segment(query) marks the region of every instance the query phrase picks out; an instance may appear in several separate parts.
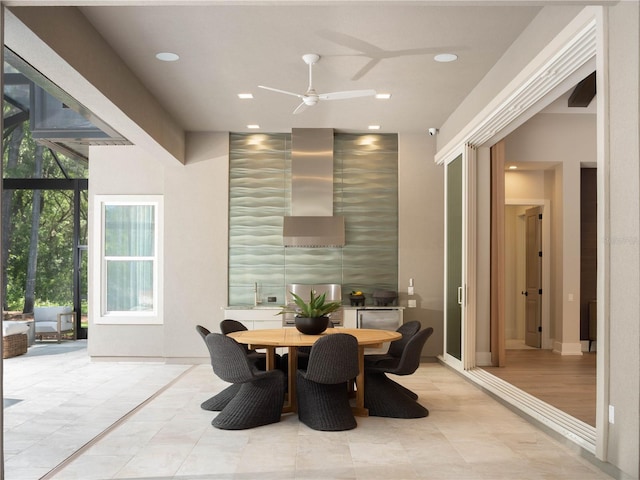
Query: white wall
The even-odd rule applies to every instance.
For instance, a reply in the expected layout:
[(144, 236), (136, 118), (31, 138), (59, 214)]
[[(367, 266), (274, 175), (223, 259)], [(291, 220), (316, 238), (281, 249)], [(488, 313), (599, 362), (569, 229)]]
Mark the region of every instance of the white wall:
[[(99, 248), (100, 241), (94, 237), (94, 223), (100, 220), (93, 217), (95, 195), (152, 194), (164, 194), (164, 169), (158, 166), (156, 161), (139, 148), (132, 146), (110, 146), (108, 147), (90, 147), (89, 222), (88, 252), (91, 259), (95, 248)], [(160, 357), (164, 356), (164, 325), (140, 325), (130, 326), (125, 330), (121, 326), (95, 324), (95, 317), (99, 312), (99, 302), (94, 293), (96, 273), (92, 261), (89, 264), (88, 304), (90, 338), (88, 342), (88, 351), (91, 356), (111, 355), (115, 345), (122, 352), (121, 356)]]
[(551, 269), (550, 290), (555, 293), (551, 296), (550, 314), (550, 320), (551, 336), (555, 338), (562, 319), (563, 275), (562, 260), (563, 252), (562, 233), (563, 229), (562, 190), (562, 175), (563, 171), (560, 165), (551, 170), (545, 171), (545, 188), (546, 196), (551, 199), (551, 220), (550, 224), (551, 252), (550, 251)]
[[(399, 282), (400, 300), (404, 306), (409, 298), (416, 300), (417, 308), (408, 308), (404, 310), (404, 321), (419, 320), (425, 328), (431, 326), (434, 330), (423, 351), (423, 356), (435, 357), (443, 352), (443, 316), (444, 288), (442, 280), (444, 273), (444, 169), (433, 162), (435, 151), (435, 139), (423, 133), (419, 134), (399, 134), (398, 180), (399, 184), (399, 250), (398, 254), (399, 270), (398, 274)], [(414, 296), (407, 297), (408, 278), (414, 278)]]
[(222, 307), (227, 304), (228, 226), (229, 133), (221, 133), (190, 133), (187, 137), (187, 160), (185, 166), (166, 167), (165, 190), (165, 355), (173, 361), (183, 358), (202, 356), (208, 361), (209, 355), (202, 340), (195, 330), (195, 325), (202, 324), (212, 331), (219, 331), (219, 324), (223, 317)]
[[(228, 133), (213, 134), (193, 134), (189, 136), (189, 160), (186, 165), (166, 166), (150, 157), (139, 147), (92, 147), (90, 154), (90, 202), (92, 206), (94, 196), (100, 194), (159, 194), (164, 196), (164, 320), (162, 325), (103, 325), (94, 323), (97, 301), (93, 294), (94, 272), (90, 270), (89, 316), (90, 320), (88, 350), (91, 357), (148, 357), (153, 359), (168, 358), (174, 362), (200, 356), (205, 362), (209, 357), (205, 347), (194, 326), (200, 323), (215, 331), (223, 316), (222, 307), (226, 305), (227, 289), (228, 159)], [(92, 253), (97, 246), (97, 238), (89, 237), (89, 249)], [(90, 232), (95, 219), (90, 215)]]
[[(544, 199), (544, 174), (543, 170), (520, 170), (516, 171), (505, 171), (505, 200), (507, 204), (512, 200)], [(540, 149), (541, 145), (539, 143), (533, 147), (536, 151)], [(507, 152), (507, 159), (509, 159), (509, 152)]]
[(609, 248), (609, 277), (605, 284), (609, 294), (609, 323), (608, 327), (609, 361), (603, 368), (608, 380), (608, 403), (615, 407), (615, 423), (610, 425), (607, 452), (609, 461), (634, 478), (640, 477), (640, 350), (640, 167), (639, 116), (640, 94), (640, 44), (637, 39), (640, 28), (640, 5), (636, 2), (622, 2), (617, 6), (608, 9), (608, 63), (606, 71), (609, 82), (607, 88), (609, 121), (604, 135), (609, 137), (608, 150), (608, 208), (610, 213), (609, 230), (599, 239), (599, 247), (605, 242)]

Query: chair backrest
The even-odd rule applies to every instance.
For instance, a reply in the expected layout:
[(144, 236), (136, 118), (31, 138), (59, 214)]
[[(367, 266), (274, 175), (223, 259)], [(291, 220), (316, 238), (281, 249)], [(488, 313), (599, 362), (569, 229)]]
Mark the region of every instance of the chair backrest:
[(240, 344), (232, 338), (223, 334), (211, 333), (206, 336), (205, 341), (209, 350), (213, 369), (215, 374), (225, 381), (231, 383), (244, 383), (256, 379), (245, 351)]
[[(50, 321), (57, 322), (57, 315), (61, 313), (66, 314), (71, 314), (74, 309), (70, 306), (50, 306), (46, 307), (34, 307), (33, 311), (34, 317), (34, 322)], [(69, 318), (63, 319), (63, 321), (71, 319)]]
[(199, 325), (197, 325), (196, 328), (197, 331), (206, 343), (206, 336), (210, 333), (211, 333), (206, 327)]
[(394, 357), (399, 358), (401, 357), (406, 345), (411, 338), (420, 330), (421, 326), (420, 321), (410, 321), (400, 326), (396, 331), (402, 334), (402, 338), (397, 340), (390, 343), (388, 351), (388, 354)]
[(433, 327), (427, 327), (429, 328), (417, 332), (408, 342), (398, 363), (393, 367), (386, 370), (389, 373), (400, 375), (409, 375), (414, 373), (420, 365), (420, 359), (423, 348), (427, 340), (433, 332)]
[[(240, 322), (236, 320), (230, 319), (225, 319), (220, 322), (220, 330), (222, 334), (227, 335), (227, 334), (239, 331), (245, 331), (249, 329), (246, 326)], [(246, 355), (255, 351), (249, 349), (248, 345), (243, 344), (241, 345)]]
[(358, 358), (358, 343), (356, 338), (352, 335), (339, 333), (324, 336), (317, 340), (311, 348), (307, 369), (306, 378), (317, 383), (330, 384), (336, 384), (345, 382), (356, 377), (359, 373)]
[(230, 319), (225, 319), (220, 322), (220, 330), (222, 334), (226, 335), (233, 332), (240, 331), (245, 331), (249, 329), (246, 326), (240, 322), (236, 320)]
[[(300, 355), (301, 353), (306, 355), (310, 354), (311, 348), (311, 346), (301, 346), (299, 347), (298, 348), (298, 354)], [(327, 328), (335, 328), (335, 324), (329, 320)]]
[(208, 349), (208, 346), (206, 340), (207, 335), (210, 333), (212, 333), (205, 327), (200, 325), (196, 325), (196, 330), (200, 335), (207, 346)]

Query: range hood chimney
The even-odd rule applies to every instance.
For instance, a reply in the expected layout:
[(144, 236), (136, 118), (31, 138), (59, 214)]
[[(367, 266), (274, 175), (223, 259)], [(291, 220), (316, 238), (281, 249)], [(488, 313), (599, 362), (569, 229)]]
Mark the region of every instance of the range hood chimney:
[(292, 155), (291, 216), (284, 216), (283, 237), (284, 245), (288, 247), (339, 247), (345, 245), (345, 230), (344, 217), (333, 215), (333, 129), (293, 128), (292, 133)]

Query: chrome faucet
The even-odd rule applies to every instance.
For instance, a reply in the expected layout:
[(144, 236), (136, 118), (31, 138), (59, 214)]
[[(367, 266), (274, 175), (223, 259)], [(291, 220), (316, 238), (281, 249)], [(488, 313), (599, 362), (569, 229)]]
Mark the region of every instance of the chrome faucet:
[(259, 299), (258, 284), (256, 281), (254, 284), (254, 306), (259, 306), (257, 305), (261, 304), (261, 300)]

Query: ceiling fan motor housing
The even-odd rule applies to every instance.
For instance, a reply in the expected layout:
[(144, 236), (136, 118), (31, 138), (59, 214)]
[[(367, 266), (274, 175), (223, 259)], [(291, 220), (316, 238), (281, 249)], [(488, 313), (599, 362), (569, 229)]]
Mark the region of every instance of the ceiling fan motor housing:
[(316, 54), (304, 54), (302, 58), (305, 63), (309, 65), (311, 65), (317, 63), (320, 58), (320, 56)]
[(305, 105), (311, 106), (316, 105), (319, 99), (317, 93), (313, 90), (309, 90), (304, 96), (302, 99)]

